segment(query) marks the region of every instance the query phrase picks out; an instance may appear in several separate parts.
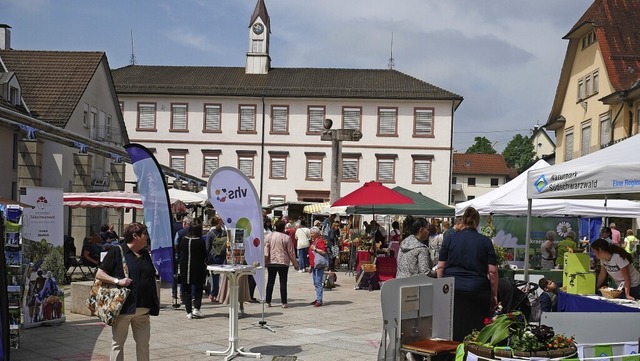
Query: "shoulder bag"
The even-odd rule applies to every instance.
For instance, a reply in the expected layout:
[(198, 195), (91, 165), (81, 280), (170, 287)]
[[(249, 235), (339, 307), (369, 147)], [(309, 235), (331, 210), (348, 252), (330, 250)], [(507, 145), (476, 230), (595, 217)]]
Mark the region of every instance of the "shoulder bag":
[[(124, 303), (131, 291), (129, 288), (111, 284), (105, 284), (100, 280), (96, 278), (91, 289), (89, 297), (86, 301), (86, 305), (93, 315), (97, 315), (100, 320), (111, 327), (121, 311)], [(125, 278), (129, 278), (128, 269), (122, 248), (119, 244), (118, 247), (120, 250)]]
[(327, 254), (323, 255), (313, 250), (314, 262), (314, 268), (316, 269), (320, 269), (325, 268), (329, 266), (328, 258)]

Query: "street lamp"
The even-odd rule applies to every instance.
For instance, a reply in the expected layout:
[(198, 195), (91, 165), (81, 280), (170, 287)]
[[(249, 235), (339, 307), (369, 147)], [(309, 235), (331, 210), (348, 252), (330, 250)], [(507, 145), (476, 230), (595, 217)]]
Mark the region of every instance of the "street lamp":
[(324, 129), (321, 134), (321, 141), (332, 141), (331, 172), (330, 202), (333, 203), (340, 197), (340, 191), (342, 167), (342, 156), (341, 145), (342, 141), (359, 141), (362, 137), (362, 132), (358, 129), (331, 129), (333, 121), (328, 118), (323, 121), (323, 127)]

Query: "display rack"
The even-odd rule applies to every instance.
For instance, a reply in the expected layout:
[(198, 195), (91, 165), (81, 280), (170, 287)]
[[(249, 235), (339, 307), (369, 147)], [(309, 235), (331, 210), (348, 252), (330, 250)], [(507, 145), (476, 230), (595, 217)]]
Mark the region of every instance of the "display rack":
[(22, 211), (22, 207), (15, 205), (8, 205), (2, 208), (2, 213), (4, 228), (2, 234), (4, 242), (4, 250), (6, 275), (8, 310), (9, 336), (9, 345), (13, 348), (18, 348), (20, 344), (20, 330), (23, 323), (22, 314), (22, 302), (23, 298), (25, 274), (26, 270), (23, 264), (22, 240), (20, 234)]

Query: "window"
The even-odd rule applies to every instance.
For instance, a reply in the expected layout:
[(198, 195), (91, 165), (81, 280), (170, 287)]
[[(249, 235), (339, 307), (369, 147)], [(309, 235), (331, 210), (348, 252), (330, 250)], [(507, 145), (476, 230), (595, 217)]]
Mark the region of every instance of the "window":
[(271, 112), (271, 133), (288, 134), (288, 114), (289, 110), (288, 106), (273, 106)]
[(581, 156), (583, 156), (589, 154), (590, 150), (591, 136), (591, 123), (592, 122), (588, 121), (582, 124), (581, 143)]
[(275, 179), (286, 179), (286, 172), (287, 158), (290, 152), (286, 151), (269, 151), (270, 159), (270, 173), (269, 177)]
[(343, 153), (342, 158), (342, 181), (349, 182), (359, 182), (359, 160), (361, 157), (361, 153), (353, 154), (347, 153)]
[[(17, 171), (18, 167), (18, 162), (19, 150), (18, 146), (19, 142), (19, 136), (18, 132), (13, 134), (12, 159), (12, 169)], [(14, 199), (16, 198), (11, 198)]]
[(612, 113), (608, 112), (600, 115), (600, 146), (602, 147), (610, 143), (612, 139), (611, 136), (611, 114)]
[(395, 162), (398, 156), (394, 154), (376, 154), (377, 165), (376, 174), (376, 181), (381, 182), (391, 183), (395, 182)]
[(237, 150), (236, 152), (238, 156), (238, 169), (248, 177), (253, 179), (254, 175), (254, 159), (257, 153), (258, 152), (252, 151), (247, 151)]
[(286, 202), (286, 196), (282, 195), (269, 195), (268, 198), (268, 204), (280, 204)]
[(397, 136), (397, 108), (378, 108), (378, 135), (385, 136)]
[(414, 136), (421, 137), (433, 137), (433, 124), (434, 108), (416, 108), (414, 111)]
[(586, 97), (589, 97), (591, 94), (591, 84), (592, 84), (591, 80), (591, 76), (590, 74), (585, 77), (585, 93)]
[(427, 183), (431, 183), (431, 176), (432, 156), (418, 155), (412, 155), (413, 161), (413, 176), (412, 183), (419, 183), (423, 184)]
[(188, 104), (171, 104), (171, 118), (170, 131), (184, 131), (188, 130), (187, 118), (188, 110)]
[(10, 99), (10, 103), (15, 106), (19, 106), (20, 104), (20, 97), (18, 88), (14, 87), (10, 87), (10, 95), (9, 93)]
[(592, 79), (593, 77), (592, 88), (592, 94), (597, 94), (599, 91), (599, 72), (600, 71), (596, 70), (593, 72)]
[(573, 128), (570, 128), (566, 130), (565, 137), (565, 148), (564, 161), (568, 161), (572, 159), (573, 157)]
[(186, 156), (188, 152), (186, 149), (168, 149), (170, 158), (169, 167), (182, 172), (186, 172)]
[(456, 176), (452, 176), (451, 181), (452, 184), (457, 184), (457, 178)]
[(221, 104), (204, 104), (204, 123), (203, 132), (221, 132)]
[(584, 49), (588, 47), (589, 45), (593, 44), (596, 40), (595, 31), (591, 31), (582, 38), (582, 49)]
[(111, 139), (111, 134), (112, 134), (111, 130), (112, 122), (112, 117), (109, 113), (109, 115), (107, 115), (105, 128), (106, 128), (105, 134), (107, 139)]
[(84, 105), (83, 118), (83, 124), (85, 128), (88, 128), (88, 121), (89, 105), (85, 103)]
[(578, 79), (578, 95), (577, 100), (580, 101), (584, 99), (585, 99), (585, 93), (584, 80), (585, 79), (582, 78)]
[(205, 177), (209, 177), (215, 170), (219, 168), (220, 164), (220, 158), (221, 150), (202, 150), (203, 155), (203, 159), (202, 176)]
[(357, 107), (343, 107), (343, 129), (361, 129), (361, 108)]
[(256, 119), (256, 105), (239, 105), (239, 133), (255, 133), (256, 131), (255, 125)]
[(99, 114), (99, 119), (95, 129), (92, 131), (97, 132), (97, 139), (101, 140), (105, 139), (106, 127), (106, 119), (107, 115), (104, 111), (100, 111)]
[(499, 185), (499, 179), (497, 178), (492, 178), (491, 177), (490, 182), (491, 187), (498, 187)]
[(156, 130), (156, 103), (138, 103), (138, 119), (137, 130)]
[(322, 131), (323, 127), (323, 122), (325, 118), (325, 107), (317, 106), (308, 106), (308, 127), (307, 131), (310, 133), (318, 133)]
[(323, 160), (325, 156), (325, 153), (319, 152), (305, 152), (306, 160), (306, 180), (321, 181), (323, 176), (322, 172), (323, 164)]
[(467, 183), (468, 186), (476, 186), (476, 178), (474, 177), (469, 177)]
[(475, 196), (471, 195), (469, 195), (468, 197), (467, 195), (467, 200), (471, 200), (475, 199)]

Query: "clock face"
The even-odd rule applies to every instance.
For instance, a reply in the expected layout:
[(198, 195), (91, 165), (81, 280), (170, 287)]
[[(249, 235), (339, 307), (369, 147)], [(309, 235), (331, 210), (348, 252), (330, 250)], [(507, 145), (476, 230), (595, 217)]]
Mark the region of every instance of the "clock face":
[(264, 26), (260, 23), (255, 23), (253, 26), (253, 32), (258, 35), (262, 34), (264, 30)]

